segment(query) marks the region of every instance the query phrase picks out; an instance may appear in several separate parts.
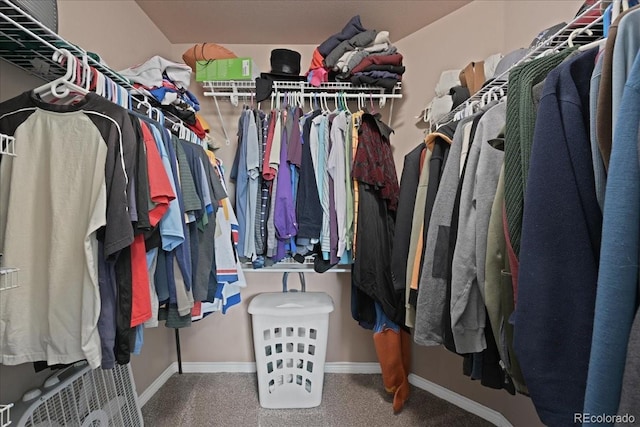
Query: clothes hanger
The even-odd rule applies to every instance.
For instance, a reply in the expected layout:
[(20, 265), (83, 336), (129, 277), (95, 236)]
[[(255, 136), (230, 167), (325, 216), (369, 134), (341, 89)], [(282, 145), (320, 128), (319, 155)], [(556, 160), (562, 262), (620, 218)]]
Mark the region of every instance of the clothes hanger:
[(138, 101), (137, 106), (136, 104), (136, 109), (141, 110), (143, 106), (145, 109), (146, 107), (146, 113), (148, 117), (152, 118), (152, 107), (147, 97), (143, 95), (143, 99)]
[(95, 92), (99, 95), (104, 97), (104, 93), (105, 81), (104, 75), (96, 70), (95, 85)]
[(612, 4), (611, 15), (611, 21), (612, 23), (616, 20), (619, 15), (621, 11), (622, 5), (622, 1), (620, 0), (614, 0)]
[(578, 47), (578, 50), (583, 52), (597, 47), (599, 48), (604, 46), (607, 42), (607, 38), (606, 37)]
[(108, 99), (111, 100), (111, 88), (110, 81), (109, 77), (105, 76), (104, 77), (104, 92), (103, 96)]
[(346, 92), (344, 92), (342, 93), (345, 110), (347, 113), (352, 114), (352, 113), (349, 108), (348, 103)]
[(88, 57), (86, 53), (83, 54), (82, 62), (83, 82), (83, 86), (85, 90), (90, 91), (92, 78), (93, 77), (92, 68), (89, 64), (88, 61)]
[[(89, 91), (73, 83), (76, 67), (76, 58), (68, 50), (62, 49), (55, 52), (52, 57), (56, 62), (63, 63), (66, 61), (66, 73), (61, 77), (34, 89), (33, 94), (40, 96), (44, 101), (46, 92), (51, 94), (51, 99), (61, 100), (67, 98), (71, 95), (74, 96), (67, 102), (71, 102), (76, 99), (80, 95), (85, 96)], [(59, 101), (55, 103), (61, 103)]]
[(296, 100), (296, 104), (297, 108), (304, 109), (304, 98), (302, 93), (300, 92), (296, 92), (295, 95)]
[(149, 116), (154, 120), (161, 124), (163, 126), (164, 126), (165, 118), (163, 113), (161, 109), (154, 107), (152, 107), (149, 113)]
[[(384, 108), (384, 107), (386, 104), (386, 98), (385, 96), (380, 96), (378, 104), (380, 109)], [(380, 94), (382, 95), (382, 93)]]
[(574, 38), (582, 33), (584, 33), (589, 36), (593, 36), (593, 33), (590, 29), (586, 28), (577, 28), (571, 32), (568, 38), (567, 43), (569, 47), (574, 47)]
[(123, 87), (119, 85), (118, 86), (121, 96), (120, 101), (120, 105), (125, 109), (129, 109), (128, 98), (128, 91)]
[(464, 110), (465, 110), (465, 117), (469, 117), (470, 116), (475, 112), (475, 106), (476, 108), (479, 104), (479, 101), (475, 100), (467, 104), (467, 105)]

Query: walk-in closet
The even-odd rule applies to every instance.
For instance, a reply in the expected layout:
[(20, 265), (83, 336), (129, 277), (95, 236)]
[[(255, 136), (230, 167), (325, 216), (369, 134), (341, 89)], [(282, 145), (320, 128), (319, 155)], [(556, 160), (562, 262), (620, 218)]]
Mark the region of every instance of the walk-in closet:
[(279, 427), (640, 425), (640, 315), (640, 6), (637, 0), (220, 1), (170, 0), (0, 0), (0, 426), (268, 426)]

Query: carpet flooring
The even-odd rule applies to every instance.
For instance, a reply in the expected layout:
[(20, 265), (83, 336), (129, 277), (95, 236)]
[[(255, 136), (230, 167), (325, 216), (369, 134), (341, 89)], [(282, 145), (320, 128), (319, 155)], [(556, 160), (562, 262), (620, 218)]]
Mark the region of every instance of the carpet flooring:
[(484, 427), (492, 424), (423, 390), (411, 386), (411, 394), (402, 411), (395, 416), (391, 405), (392, 399), (385, 393), (380, 375), (348, 374), (325, 374), (323, 400), (319, 407), (307, 409), (264, 409), (259, 406), (256, 374), (236, 373), (218, 373), (214, 374), (174, 374), (142, 409), (145, 425), (152, 427), (173, 426), (294, 427), (350, 427), (431, 426)]

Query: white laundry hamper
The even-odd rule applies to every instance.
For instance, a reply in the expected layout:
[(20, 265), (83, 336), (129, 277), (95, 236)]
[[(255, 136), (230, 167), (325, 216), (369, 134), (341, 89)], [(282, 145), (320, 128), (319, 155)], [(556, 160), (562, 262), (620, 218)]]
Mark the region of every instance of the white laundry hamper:
[[(250, 302), (248, 310), (252, 316), (253, 336), (257, 373), (260, 405), (264, 408), (278, 409), (287, 408), (311, 408), (321, 404), (328, 334), (328, 325), (329, 315), (334, 309), (333, 299), (324, 292), (284, 292), (259, 294)], [(283, 281), (286, 289), (286, 272)]]

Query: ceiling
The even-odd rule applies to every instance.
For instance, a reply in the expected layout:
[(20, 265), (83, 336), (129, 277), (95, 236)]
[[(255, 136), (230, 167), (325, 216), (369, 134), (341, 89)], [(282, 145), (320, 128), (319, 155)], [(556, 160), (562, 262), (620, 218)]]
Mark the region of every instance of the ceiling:
[(467, 4), (469, 0), (323, 0), (137, 0), (137, 3), (169, 40), (172, 44), (207, 42), (234, 44), (319, 44), (329, 36), (340, 31), (352, 16), (359, 14), (364, 28), (389, 31), (391, 40), (395, 42)]

